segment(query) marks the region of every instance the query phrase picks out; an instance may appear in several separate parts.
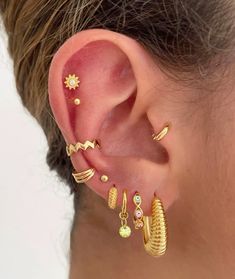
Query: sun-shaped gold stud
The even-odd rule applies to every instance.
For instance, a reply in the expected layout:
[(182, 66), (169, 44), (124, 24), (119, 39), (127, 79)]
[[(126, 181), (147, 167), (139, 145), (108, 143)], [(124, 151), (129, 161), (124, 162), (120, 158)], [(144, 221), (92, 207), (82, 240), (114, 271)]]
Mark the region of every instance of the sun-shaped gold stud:
[(75, 76), (75, 74), (71, 75), (70, 73), (69, 76), (65, 78), (64, 84), (65, 82), (66, 88), (70, 89), (68, 90), (72, 90), (73, 89), (74, 90), (79, 87), (79, 83), (80, 83), (79, 77)]

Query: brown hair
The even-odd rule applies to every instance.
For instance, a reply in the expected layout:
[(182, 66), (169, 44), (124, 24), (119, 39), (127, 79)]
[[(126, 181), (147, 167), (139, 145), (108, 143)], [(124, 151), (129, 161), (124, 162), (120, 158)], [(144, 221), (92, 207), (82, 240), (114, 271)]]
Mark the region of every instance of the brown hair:
[(204, 78), (210, 75), (214, 60), (219, 65), (230, 53), (234, 43), (235, 34), (233, 1), (221, 0), (181, 0), (177, 1), (171, 0), (134, 1), (88, 0), (1, 0), (0, 9), (5, 27), (9, 37), (9, 50), (14, 62), (14, 66), (17, 88), (24, 105), (38, 121), (42, 127), (47, 138), (49, 147), (47, 161), (51, 169), (56, 170), (61, 178), (68, 182), (73, 190), (75, 185), (71, 177), (72, 166), (65, 152), (65, 142), (56, 124), (53, 119), (48, 100), (47, 83), (49, 66), (53, 56), (57, 50), (70, 36), (83, 29), (98, 28), (108, 29), (125, 34), (139, 41), (164, 68), (178, 76)]

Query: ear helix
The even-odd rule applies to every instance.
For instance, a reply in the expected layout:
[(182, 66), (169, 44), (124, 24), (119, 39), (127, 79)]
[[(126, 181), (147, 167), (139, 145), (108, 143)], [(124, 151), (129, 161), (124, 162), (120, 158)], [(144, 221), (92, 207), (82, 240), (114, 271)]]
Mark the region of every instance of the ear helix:
[[(143, 229), (144, 243), (144, 248), (148, 254), (155, 257), (163, 255), (166, 251), (167, 247), (167, 228), (164, 209), (161, 200), (154, 195), (152, 202), (152, 217), (145, 216), (141, 208), (142, 200), (140, 195), (137, 191), (132, 198), (135, 207), (133, 219), (135, 229)], [(119, 229), (119, 235), (123, 238), (128, 238), (131, 234), (131, 229), (128, 225), (128, 219), (129, 215), (127, 209), (128, 194), (126, 188), (122, 192), (122, 203), (121, 210), (119, 214), (121, 225)], [(101, 143), (96, 139), (88, 140), (83, 143), (79, 142), (75, 143), (71, 143), (66, 146), (67, 155), (70, 157), (76, 153), (81, 151), (85, 151), (89, 149), (101, 148)], [(78, 184), (85, 183), (94, 177), (96, 170), (92, 167), (85, 170), (72, 172), (72, 176)], [(108, 205), (110, 209), (115, 209), (117, 205), (118, 195), (118, 188), (113, 184), (108, 191)], [(73, 74), (65, 78), (65, 86), (71, 90), (76, 90), (79, 86), (80, 81), (78, 77)], [(151, 135), (154, 141), (160, 141), (168, 134), (170, 127), (168, 123), (156, 134)], [(109, 180), (109, 176), (103, 173), (100, 177), (100, 181), (106, 184)], [(75, 106), (80, 104), (80, 99), (75, 98), (74, 102)]]

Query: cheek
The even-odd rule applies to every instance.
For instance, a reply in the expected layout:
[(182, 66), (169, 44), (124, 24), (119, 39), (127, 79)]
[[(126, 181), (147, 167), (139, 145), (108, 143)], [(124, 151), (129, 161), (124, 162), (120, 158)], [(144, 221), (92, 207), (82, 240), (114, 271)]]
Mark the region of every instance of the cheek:
[(180, 193), (179, 198), (170, 216), (173, 226), (172, 232), (176, 240), (177, 250), (182, 252), (187, 256), (191, 255), (192, 258), (197, 258), (198, 263), (208, 262), (208, 264), (217, 262), (222, 265), (231, 263), (235, 256), (235, 219), (234, 215), (235, 209), (235, 145), (228, 142), (227, 137), (222, 141), (216, 142), (216, 137), (211, 137), (210, 140), (192, 138), (185, 142), (184, 148), (185, 152), (184, 163), (179, 174), (179, 188)]

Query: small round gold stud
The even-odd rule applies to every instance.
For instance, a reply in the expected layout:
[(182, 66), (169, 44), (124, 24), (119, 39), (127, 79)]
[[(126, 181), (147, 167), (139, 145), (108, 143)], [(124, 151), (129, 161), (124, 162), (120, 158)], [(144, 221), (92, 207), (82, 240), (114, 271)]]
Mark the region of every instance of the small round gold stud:
[(79, 104), (80, 106), (81, 102), (79, 98), (75, 98), (77, 99), (74, 99), (74, 104), (78, 106)]
[(109, 178), (107, 175), (102, 175), (100, 178), (101, 181), (105, 183), (108, 182)]

